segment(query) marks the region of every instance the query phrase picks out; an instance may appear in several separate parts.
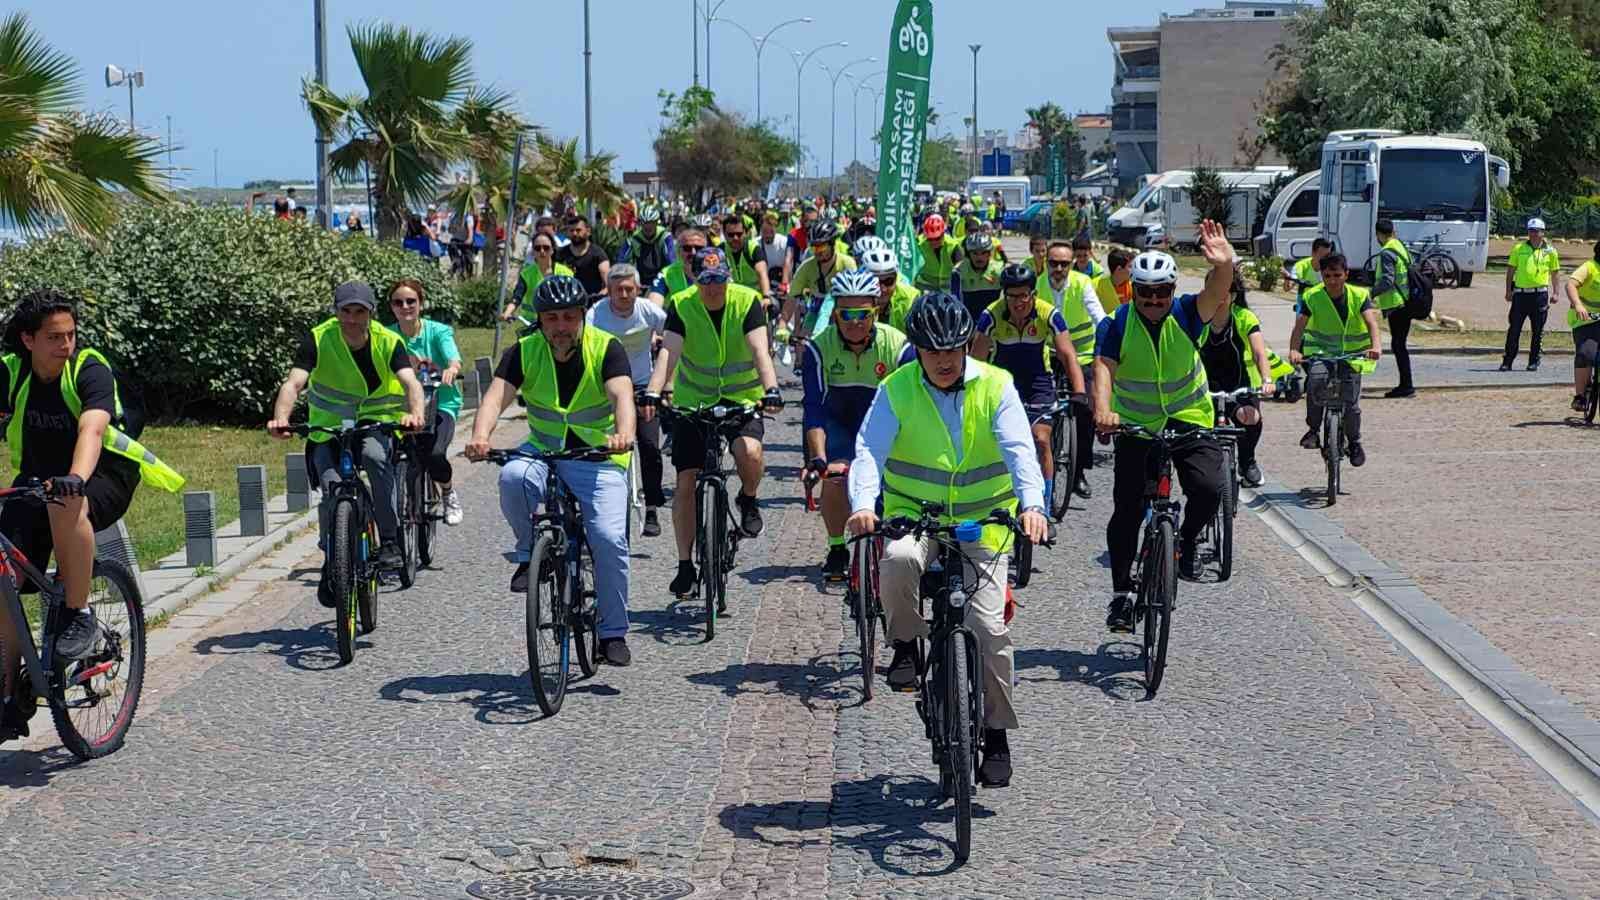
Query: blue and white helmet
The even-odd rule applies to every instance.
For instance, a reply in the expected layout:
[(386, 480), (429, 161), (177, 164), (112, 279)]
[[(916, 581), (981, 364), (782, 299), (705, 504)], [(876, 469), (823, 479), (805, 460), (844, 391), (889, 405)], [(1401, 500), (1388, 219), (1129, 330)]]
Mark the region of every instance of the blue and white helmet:
[(856, 269), (836, 273), (830, 282), (830, 293), (834, 298), (847, 297), (870, 297), (876, 299), (879, 295), (879, 286), (876, 276), (865, 269)]

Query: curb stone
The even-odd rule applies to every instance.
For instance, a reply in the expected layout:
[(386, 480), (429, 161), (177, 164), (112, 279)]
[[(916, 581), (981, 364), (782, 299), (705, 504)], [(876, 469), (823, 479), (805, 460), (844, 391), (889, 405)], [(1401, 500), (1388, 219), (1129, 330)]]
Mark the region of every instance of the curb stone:
[(1600, 818), (1600, 725), (1541, 680), (1528, 673), (1469, 624), (1449, 612), (1406, 575), (1373, 556), (1332, 519), (1285, 498), (1297, 496), (1280, 483), (1268, 479), (1257, 489), (1241, 488), (1241, 499), (1283, 542), (1308, 562), (1332, 586), (1350, 592), (1346, 595), (1415, 658), (1565, 789), (1592, 818)]

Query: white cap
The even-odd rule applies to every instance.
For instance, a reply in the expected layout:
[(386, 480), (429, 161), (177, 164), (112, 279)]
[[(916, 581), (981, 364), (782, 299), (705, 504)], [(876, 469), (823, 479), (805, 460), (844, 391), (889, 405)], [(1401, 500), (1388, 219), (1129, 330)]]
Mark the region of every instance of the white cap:
[(1527, 230), (1537, 230), (1541, 231), (1546, 230), (1546, 224), (1542, 218), (1533, 217), (1529, 220), (1527, 226)]

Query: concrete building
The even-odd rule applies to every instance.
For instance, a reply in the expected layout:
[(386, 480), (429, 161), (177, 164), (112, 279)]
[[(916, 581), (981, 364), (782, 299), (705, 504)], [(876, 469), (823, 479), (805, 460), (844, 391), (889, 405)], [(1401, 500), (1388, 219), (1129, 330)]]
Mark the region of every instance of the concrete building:
[(1087, 157), (1092, 159), (1098, 151), (1111, 147), (1112, 115), (1081, 113), (1073, 117), (1074, 127), (1079, 134), (1083, 149)]
[[(1198, 160), (1224, 166), (1246, 164), (1239, 151), (1240, 141), (1257, 137), (1257, 102), (1275, 74), (1269, 51), (1285, 39), (1288, 19), (1310, 8), (1309, 3), (1262, 0), (1226, 0), (1222, 9), (1200, 9), (1184, 15), (1163, 15), (1156, 26), (1108, 28), (1115, 66), (1110, 137), (1116, 151), (1118, 187), (1123, 194), (1133, 193), (1143, 175), (1194, 165)], [(1283, 162), (1270, 151), (1258, 161), (1263, 164)]]

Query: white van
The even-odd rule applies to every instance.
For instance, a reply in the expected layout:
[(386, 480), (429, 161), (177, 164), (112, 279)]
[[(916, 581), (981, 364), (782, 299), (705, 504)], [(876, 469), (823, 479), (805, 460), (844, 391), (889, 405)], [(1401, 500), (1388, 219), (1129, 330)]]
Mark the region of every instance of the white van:
[(1310, 172), (1296, 178), (1281, 190), (1269, 208), (1264, 220), (1262, 233), (1254, 237), (1254, 248), (1257, 255), (1263, 257), (1278, 255), (1287, 261), (1300, 259), (1311, 255), (1311, 244), (1320, 234), (1319, 218), (1320, 172)]
[[(1189, 170), (1175, 170), (1158, 174), (1127, 203), (1108, 218), (1108, 237), (1112, 242), (1137, 247), (1150, 246), (1158, 231), (1165, 243), (1194, 245), (1198, 242), (1198, 226), (1189, 188), (1193, 173)], [(1230, 216), (1227, 232), (1231, 241), (1240, 245), (1248, 243), (1263, 189), (1288, 171), (1280, 167), (1261, 167), (1253, 170), (1221, 172), (1222, 180), (1229, 193)]]

